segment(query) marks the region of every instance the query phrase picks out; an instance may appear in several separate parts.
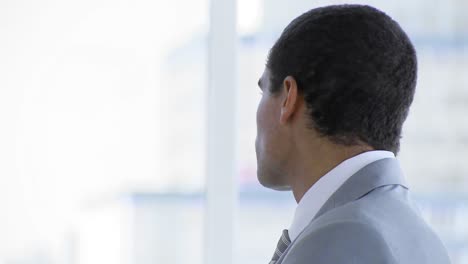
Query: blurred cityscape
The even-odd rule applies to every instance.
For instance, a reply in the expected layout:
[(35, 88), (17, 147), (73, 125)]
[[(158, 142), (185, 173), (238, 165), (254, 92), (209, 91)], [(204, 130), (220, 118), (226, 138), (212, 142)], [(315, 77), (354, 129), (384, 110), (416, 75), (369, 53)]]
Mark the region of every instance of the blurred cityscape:
[[(409, 35), (416, 47), (418, 55), (418, 83), (415, 99), (404, 127), (401, 150), (399, 157), (411, 183), (418, 192), (436, 192), (442, 190), (453, 192), (465, 192), (468, 188), (468, 134), (468, 120), (466, 116), (468, 109), (468, 78), (465, 73), (468, 69), (468, 19), (461, 10), (468, 7), (468, 3), (463, 1), (433, 1), (435, 5), (429, 5), (423, 1), (413, 1), (409, 3), (398, 1), (362, 1), (380, 8), (397, 20)], [(169, 112), (177, 117), (165, 120), (166, 133), (163, 140), (167, 143), (164, 156), (173, 161), (168, 163), (170, 178), (176, 181), (185, 182), (190, 179), (203, 186), (203, 157), (187, 153), (200, 153), (204, 146), (205, 89), (206, 85), (205, 54), (207, 35), (196, 32), (191, 39), (168, 54), (163, 71), (164, 82), (181, 88), (161, 97), (161, 104), (167, 107), (163, 112)], [(277, 0), (264, 0), (262, 21), (254, 33), (239, 35), (238, 52), (237, 126), (239, 167), (242, 184), (256, 184), (254, 143), (256, 134), (255, 117), (256, 108), (259, 100), (256, 84), (263, 70), (268, 51), (285, 26), (297, 15), (316, 6), (344, 2), (340, 1), (289, 1), (285, 10), (285, 2)], [(183, 140), (185, 148), (172, 149), (172, 142)], [(171, 166), (183, 163), (191, 166)], [(194, 170), (198, 176), (193, 178)], [(192, 135), (187, 138), (187, 131)]]
[[(468, 120), (466, 116), (468, 109), (468, 78), (465, 73), (468, 68), (468, 19), (461, 10), (468, 7), (468, 3), (461, 1), (434, 1), (431, 6), (424, 1), (366, 1), (366, 3), (380, 8), (401, 24), (416, 46), (419, 62), (418, 83), (416, 96), (404, 128), (401, 151), (398, 157), (404, 169), (414, 195), (421, 206), (422, 214), (441, 236), (450, 252), (453, 263), (468, 263), (468, 199), (468, 139)], [(240, 263), (257, 263), (267, 260), (274, 246), (276, 232), (272, 238), (269, 233), (289, 226), (293, 210), (292, 205), (274, 217), (266, 218), (278, 212), (278, 203), (274, 201), (257, 204), (256, 199), (268, 201), (259, 190), (252, 192), (246, 190), (260, 189), (256, 177), (256, 170), (254, 144), (256, 132), (255, 113), (259, 98), (257, 93), (256, 82), (262, 73), (268, 51), (285, 26), (297, 15), (312, 7), (344, 1), (290, 1), (286, 7), (283, 0), (263, 1), (263, 14), (256, 30), (239, 36), (237, 105), (238, 171), (241, 186), (240, 229)], [(186, 88), (178, 93), (172, 93), (163, 99), (170, 107), (167, 111), (179, 116), (176, 120), (184, 120), (183, 124), (169, 121), (165, 127), (169, 128), (166, 157), (173, 157), (175, 161), (168, 164), (182, 163), (191, 165), (186, 167), (170, 166), (169, 175), (183, 183), (193, 171), (188, 174), (182, 171), (188, 168), (193, 169), (195, 164), (203, 164), (203, 157), (187, 154), (187, 149), (173, 149), (170, 144), (175, 141), (186, 140), (187, 131), (196, 132), (199, 140), (196, 144), (183, 143), (194, 148), (189, 153), (194, 153), (203, 148), (203, 126), (204, 94), (200, 94), (206, 84), (205, 69), (199, 66), (206, 63), (204, 51), (206, 44), (206, 35), (196, 33), (193, 38), (182, 46), (176, 48), (168, 55), (163, 76), (179, 87)], [(276, 229), (256, 226), (264, 219), (282, 219), (272, 224)], [(203, 167), (198, 167), (201, 179), (203, 177)], [(257, 219), (254, 224), (246, 219)], [(246, 244), (252, 238), (255, 243)]]
[[(114, 26), (103, 19), (111, 11), (101, 12), (87, 13), (75, 28), (91, 30), (97, 23), (102, 29), (82, 40), (75, 36), (60, 35), (57, 46), (62, 55), (71, 53), (72, 63), (78, 63), (80, 76), (73, 78), (61, 71), (60, 59), (45, 58), (47, 65), (57, 63), (56, 69), (41, 66), (35, 76), (39, 83), (49, 84), (40, 76), (63, 76), (56, 89), (45, 93), (64, 95), (63, 87), (70, 86), (76, 90), (90, 88), (87, 94), (70, 93), (74, 106), (80, 109), (92, 109), (87, 112), (59, 111), (71, 106), (46, 97), (46, 103), (32, 103), (32, 113), (43, 104), (54, 114), (44, 120), (38, 115), (31, 115), (32, 125), (25, 125), (24, 130), (36, 130), (41, 120), (50, 125), (56, 117), (61, 122), (49, 132), (41, 130), (24, 144), (25, 162), (32, 162), (31, 171), (42, 171), (41, 177), (56, 173), (51, 184), (43, 183), (43, 179), (31, 177), (31, 190), (43, 188), (47, 195), (47, 185), (57, 185), (55, 197), (65, 197), (71, 192), (79, 209), (65, 218), (58, 209), (71, 212), (72, 205), (64, 202), (65, 206), (50, 206), (61, 199), (30, 198), (35, 216), (55, 220), (37, 234), (29, 234), (25, 224), (36, 219), (7, 218), (0, 223), (1, 232), (22, 230), (22, 237), (35, 236), (27, 246), (7, 250), (10, 244), (21, 244), (21, 238), (13, 239), (12, 231), (0, 239), (0, 264), (96, 264), (203, 263), (203, 234), (205, 153), (205, 131), (207, 72), (207, 36), (206, 12), (208, 5), (206, 1), (194, 1), (185, 11), (173, 6), (171, 13), (184, 12), (184, 18), (197, 25), (175, 43), (170, 44), (161, 58), (153, 56), (151, 44), (158, 43), (158, 37), (137, 39), (138, 34), (151, 36), (158, 34), (127, 27), (124, 21), (113, 34), (121, 37), (110, 45), (103, 32)], [(401, 24), (415, 44), (419, 61), (418, 84), (414, 103), (404, 127), (399, 159), (422, 214), (441, 237), (449, 252), (454, 264), (468, 263), (468, 107), (468, 18), (465, 14), (468, 2), (461, 0), (373, 1), (353, 1), (368, 4), (383, 10)], [(290, 192), (276, 192), (262, 188), (256, 180), (256, 161), (254, 145), (256, 133), (255, 113), (260, 97), (256, 83), (263, 70), (268, 51), (285, 26), (296, 16), (314, 7), (346, 2), (342, 1), (278, 0), (239, 1), (239, 20), (240, 26), (238, 44), (238, 76), (236, 104), (237, 172), (240, 185), (238, 223), (236, 230), (236, 263), (267, 263), (272, 255), (281, 230), (290, 226), (296, 204)], [(141, 0), (141, 6), (128, 4), (113, 12), (110, 21), (119, 21), (127, 11), (138, 25), (162, 24), (152, 12), (158, 8)], [(54, 148), (48, 152), (52, 164), (41, 167), (42, 151), (28, 153), (28, 144), (34, 147), (35, 141)], [(113, 81), (108, 85), (103, 80), (92, 86), (80, 75), (84, 72), (94, 78), (96, 72)], [(42, 234), (56, 227), (62, 221), (54, 243), (44, 243)], [(90, 132), (72, 124), (84, 117), (92, 119)], [(93, 46), (94, 41), (103, 41), (94, 56), (77, 47)], [(97, 100), (114, 95), (123, 107)], [(82, 151), (78, 156), (61, 154), (68, 148)], [(108, 10), (112, 2), (102, 0), (98, 10)], [(127, 38), (136, 40), (119, 49), (114, 47)], [(1, 199), (9, 206), (17, 206), (18, 200)], [(172, 18), (170, 26), (183, 27), (177, 18)], [(123, 131), (117, 134), (98, 132), (103, 129)], [(91, 68), (93, 56), (98, 57), (99, 65)], [(31, 98), (40, 97), (40, 93), (31, 88)], [(248, 24), (244, 22), (243, 13), (250, 12)], [(68, 50), (61, 48), (67, 40), (72, 44)], [(118, 140), (132, 141), (116, 148)], [(65, 145), (61, 148), (61, 142), (74, 142), (78, 145)], [(100, 87), (108, 87), (103, 93), (95, 92)], [(66, 175), (64, 167), (76, 170)], [(160, 146), (153, 142), (156, 131)], [(121, 29), (133, 37), (122, 37)], [(23, 163), (13, 161), (14, 166), (21, 167)], [(74, 19), (61, 14), (60, 19)], [(30, 40), (20, 36), (18, 42)], [(97, 170), (82, 169), (89, 165)], [(1, 178), (7, 171), (0, 168)], [(20, 101), (21, 106), (27, 104), (28, 100)], [(154, 153), (153, 149), (160, 151), (160, 157)], [(185, 5), (183, 1), (174, 1), (179, 5)], [(15, 149), (19, 158), (23, 153)], [(86, 101), (96, 95), (95, 101)], [(157, 156), (159, 166), (154, 165)]]

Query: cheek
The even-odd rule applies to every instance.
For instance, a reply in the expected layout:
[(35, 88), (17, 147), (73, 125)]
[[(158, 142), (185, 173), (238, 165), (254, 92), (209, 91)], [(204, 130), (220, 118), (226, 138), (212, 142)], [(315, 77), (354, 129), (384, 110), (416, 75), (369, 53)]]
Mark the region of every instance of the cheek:
[(265, 148), (272, 147), (269, 145), (274, 144), (275, 132), (275, 123), (273, 110), (273, 106), (270, 101), (263, 97), (258, 106), (257, 111), (256, 117), (257, 129), (257, 143), (258, 145), (263, 151)]
[(266, 116), (265, 115), (265, 103), (262, 96), (262, 98), (259, 103), (257, 109), (256, 116), (257, 132), (262, 127), (262, 123), (263, 123)]
[(264, 133), (264, 123), (263, 125), (264, 117), (264, 104), (263, 99), (261, 99), (258, 105), (256, 115), (256, 134), (255, 145), (257, 153), (258, 155), (259, 148), (260, 150), (262, 144), (263, 138), (262, 134)]
[(256, 117), (256, 121), (258, 127), (259, 119), (260, 111), (262, 103), (262, 101), (261, 99), (257, 106)]

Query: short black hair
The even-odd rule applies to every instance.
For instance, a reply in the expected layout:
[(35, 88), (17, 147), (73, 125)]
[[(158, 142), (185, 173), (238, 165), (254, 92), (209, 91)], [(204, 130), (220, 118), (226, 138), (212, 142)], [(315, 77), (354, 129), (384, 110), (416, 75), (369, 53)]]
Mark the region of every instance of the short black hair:
[(402, 127), (414, 97), (417, 75), (417, 61), (415, 49), (407, 35), (395, 21), (383, 12), (367, 5), (333, 5), (310, 10), (293, 20), (284, 30), (279, 38), (270, 50), (266, 65), (271, 74), (269, 92), (276, 96), (280, 92), (284, 78), (288, 76), (294, 77), (298, 85), (299, 93), (304, 96), (310, 121), (309, 127), (314, 129), (337, 144), (352, 145), (366, 143), (375, 149), (392, 151), (395, 155), (399, 152)]

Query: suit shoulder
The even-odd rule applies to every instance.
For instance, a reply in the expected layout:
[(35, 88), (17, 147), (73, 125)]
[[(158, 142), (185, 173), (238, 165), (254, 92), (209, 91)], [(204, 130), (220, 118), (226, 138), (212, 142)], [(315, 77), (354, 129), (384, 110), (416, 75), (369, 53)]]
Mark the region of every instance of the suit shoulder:
[(333, 263), (337, 264), (342, 263), (380, 263), (387, 264), (396, 263), (390, 248), (387, 244), (385, 240), (375, 227), (359, 221), (346, 220), (331, 222), (320, 226), (303, 235), (292, 247), (288, 254), (286, 264), (302, 264), (311, 263), (324, 264)]

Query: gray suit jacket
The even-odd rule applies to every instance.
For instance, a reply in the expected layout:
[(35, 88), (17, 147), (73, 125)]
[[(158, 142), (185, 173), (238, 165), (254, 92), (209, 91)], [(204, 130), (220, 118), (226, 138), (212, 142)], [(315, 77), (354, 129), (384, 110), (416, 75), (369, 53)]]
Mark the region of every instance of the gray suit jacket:
[(421, 217), (409, 195), (398, 160), (391, 158), (386, 158), (374, 162), (363, 168), (348, 179), (329, 199), (319, 211), (315, 217), (290, 245), (275, 264), (445, 264), (450, 262), (447, 252), (440, 240)]

